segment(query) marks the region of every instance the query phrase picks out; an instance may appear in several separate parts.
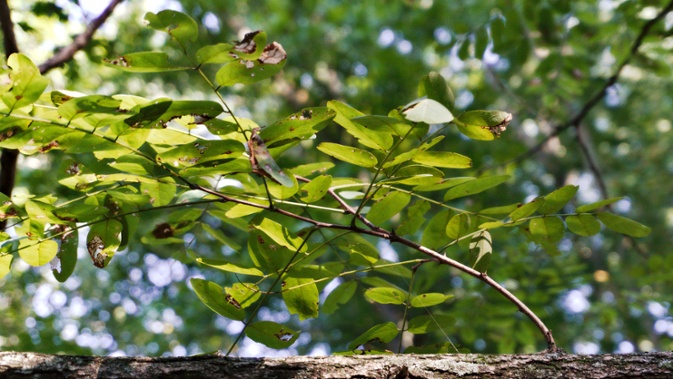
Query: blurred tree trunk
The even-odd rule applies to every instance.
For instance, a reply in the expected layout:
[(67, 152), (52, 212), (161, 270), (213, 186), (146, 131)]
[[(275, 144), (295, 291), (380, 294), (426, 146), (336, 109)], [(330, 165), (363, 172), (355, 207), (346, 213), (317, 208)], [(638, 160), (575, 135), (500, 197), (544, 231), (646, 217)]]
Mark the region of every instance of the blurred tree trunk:
[(673, 352), (614, 355), (578, 355), (541, 353), (528, 355), (418, 355), (299, 357), (275, 358), (236, 358), (213, 355), (170, 358), (132, 357), (94, 357), (50, 355), (35, 353), (0, 352), (0, 378), (93, 378), (131, 378), (135, 379), (165, 377), (214, 378), (383, 378), (576, 378), (621, 378), (628, 377), (673, 378)]

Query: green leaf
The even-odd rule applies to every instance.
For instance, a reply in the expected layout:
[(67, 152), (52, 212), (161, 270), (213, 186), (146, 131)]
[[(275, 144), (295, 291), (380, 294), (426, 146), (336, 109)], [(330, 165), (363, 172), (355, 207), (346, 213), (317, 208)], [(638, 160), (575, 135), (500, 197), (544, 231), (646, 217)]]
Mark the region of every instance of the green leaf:
[(163, 52), (137, 52), (135, 53), (130, 53), (120, 56), (116, 59), (110, 60), (105, 60), (104, 63), (108, 66), (114, 67), (123, 71), (145, 73), (162, 72), (175, 71), (190, 70), (193, 68), (189, 67), (175, 65), (168, 60), (169, 58), (168, 54)]
[(438, 248), (446, 244), (449, 240), (446, 234), (446, 228), (452, 216), (452, 212), (449, 210), (445, 210), (438, 213), (431, 219), (423, 232), (423, 235), (421, 241), (421, 245), (434, 249)]
[(492, 252), (492, 239), (490, 234), (488, 231), (484, 230), (474, 237), (471, 241), (469, 255), (472, 268), (480, 272), (486, 272), (490, 263)]
[(421, 79), (418, 89), (418, 96), (420, 97), (427, 96), (427, 98), (437, 101), (449, 110), (452, 111), (454, 107), (455, 98), (451, 89), (443, 76), (438, 73), (433, 71)]
[(301, 187), (300, 191), (302, 195), (300, 199), (307, 203), (311, 203), (319, 200), (324, 197), (327, 193), (331, 185), (332, 181), (332, 177), (328, 175), (323, 175), (315, 178)]
[(465, 112), (456, 118), (456, 124), (461, 133), (470, 138), (477, 140), (493, 140), (501, 134), (506, 128), (512, 117), (510, 113), (499, 111), (493, 111), (477, 110)]
[(360, 346), (375, 341), (383, 343), (387, 343), (393, 340), (399, 333), (397, 326), (392, 322), (387, 322), (387, 323), (376, 325), (372, 327), (364, 333), (352, 341), (348, 346), (348, 350), (355, 350)]
[(560, 241), (564, 235), (565, 227), (564, 223), (559, 217), (547, 216), (548, 217), (535, 218), (530, 221), (529, 228), (532, 235), (538, 239), (546, 241), (550, 243), (556, 243)]
[(600, 212), (595, 215), (607, 228), (619, 233), (638, 238), (648, 236), (651, 232), (651, 228), (630, 219), (612, 213)]
[(303, 278), (285, 277), (282, 284), (283, 288), (282, 297), (290, 313), (298, 315), (300, 320), (304, 320), (308, 318), (314, 318), (318, 316), (319, 298), (319, 292), (315, 283), (314, 279), (308, 278)]
[(439, 124), (451, 122), (454, 118), (453, 114), (443, 105), (437, 101), (429, 98), (425, 98), (413, 103), (405, 107), (402, 112), (406, 119), (413, 122), (422, 122), (428, 124)]
[[(438, 136), (430, 141), (422, 144), (417, 148), (412, 149), (408, 151), (403, 152), (395, 156), (390, 160), (384, 163), (383, 168), (391, 167), (408, 161), (418, 154), (425, 151), (429, 149), (444, 139), (444, 136)], [(410, 174), (405, 170), (411, 170), (411, 169), (424, 167), (427, 169), (433, 169), (426, 166), (412, 165), (414, 166), (407, 166), (402, 168), (397, 172), (396, 176), (401, 176)], [(441, 176), (441, 172), (437, 175)]]
[(239, 283), (234, 284), (233, 286), (224, 288), (225, 293), (227, 294), (226, 301), (238, 308), (244, 309), (254, 304), (261, 296), (261, 292), (256, 284), (252, 283)]
[(121, 244), (120, 236), (122, 231), (122, 224), (118, 221), (113, 219), (109, 219), (102, 222), (97, 223), (92, 226), (87, 236), (87, 249), (92, 260), (95, 266), (99, 268), (105, 267)]
[(144, 182), (140, 184), (140, 190), (143, 194), (147, 194), (149, 197), (149, 203), (156, 208), (170, 204), (176, 194), (177, 186), (174, 179), (170, 177), (166, 177), (160, 179), (155, 182), (149, 183)]
[(379, 201), (372, 205), (372, 206), (367, 214), (367, 219), (377, 225), (389, 220), (403, 210), (409, 202), (411, 198), (408, 193), (394, 191), (389, 193)]
[(241, 246), (233, 239), (224, 234), (224, 232), (220, 229), (215, 229), (206, 223), (201, 223), (201, 227), (211, 236), (223, 245), (229, 246), (232, 250), (237, 251), (241, 250)]
[(522, 205), (515, 210), (510, 213), (509, 217), (512, 221), (516, 221), (522, 218), (527, 217), (531, 215), (537, 211), (544, 203), (544, 197), (539, 197), (526, 204)]
[(443, 151), (425, 151), (414, 156), (411, 160), (415, 162), (435, 167), (452, 168), (468, 168), (472, 167), (472, 160), (466, 156), (455, 153)]
[(59, 261), (56, 267), (52, 267), (52, 273), (57, 280), (62, 283), (68, 279), (74, 271), (77, 261), (77, 252), (79, 240), (77, 231), (73, 231), (59, 237), (61, 241), (57, 255)]
[(281, 224), (270, 219), (262, 217), (258, 217), (251, 221), (250, 226), (262, 231), (265, 233), (277, 243), (290, 249), (294, 250), (298, 250), (303, 253), (306, 253), (307, 248), (302, 238), (298, 237), (288, 229)]
[(239, 265), (232, 263), (228, 260), (217, 259), (203, 258), (196, 258), (197, 263), (203, 264), (223, 271), (228, 272), (245, 275), (257, 276), (260, 277), (264, 276), (263, 272), (256, 268), (243, 267)]
[(209, 64), (220, 64), (229, 63), (237, 58), (230, 54), (233, 47), (233, 45), (226, 43), (219, 43), (212, 45), (207, 45), (200, 48), (195, 54), (196, 60), (200, 65)]
[(360, 134), (364, 135), (368, 141), (375, 143), (374, 149), (385, 151), (389, 150), (392, 146), (393, 142), (394, 126), (401, 123), (399, 120), (390, 117), (370, 115), (366, 115), (362, 116), (351, 118), (351, 120), (357, 128), (358, 127)]
[(195, 20), (183, 13), (171, 10), (163, 10), (156, 14), (149, 12), (145, 15), (145, 19), (148, 23), (148, 26), (156, 30), (168, 33), (173, 38), (185, 47), (196, 40), (198, 36), (198, 26)]
[(318, 145), (317, 149), (328, 155), (329, 155), (339, 160), (362, 167), (374, 167), (378, 162), (374, 155), (364, 150), (353, 147), (341, 145), (334, 143), (325, 142)]
[(275, 349), (282, 349), (289, 348), (297, 339), (300, 333), (297, 332), (280, 324), (269, 321), (259, 321), (249, 325), (246, 331), (246, 336), (254, 341)]
[(575, 211), (578, 213), (584, 213), (593, 211), (614, 203), (624, 198), (622, 197), (615, 197), (588, 204), (587, 204), (577, 207)]
[(115, 99), (109, 96), (97, 95), (93, 95), (87, 96), (73, 98), (59, 106), (58, 110), (58, 114), (66, 120), (70, 121), (76, 118), (80, 118), (94, 114), (103, 114), (108, 115), (107, 119), (114, 117), (112, 116), (127, 118), (128, 114), (124, 113), (120, 109), (121, 100)]
[(444, 303), (448, 299), (452, 297), (441, 293), (425, 293), (413, 297), (410, 302), (411, 307), (420, 308), (428, 307)]
[(216, 74), (216, 81), (221, 86), (231, 86), (235, 84), (251, 84), (272, 77), (281, 71), (286, 62), (287, 55), (280, 44), (274, 42), (265, 48), (260, 58), (253, 60), (242, 60), (231, 62), (220, 69)]
[(13, 259), (13, 255), (9, 254), (2, 254), (4, 255), (0, 255), (0, 280), (10, 272), (11, 264)]
[(58, 253), (58, 243), (52, 240), (44, 240), (44, 241), (25, 239), (19, 241), (19, 255), (25, 262), (32, 266), (41, 266), (51, 261)]
[(347, 304), (356, 292), (357, 286), (357, 282), (353, 280), (347, 281), (341, 284), (329, 293), (322, 306), (322, 312), (327, 315), (331, 315), (338, 309), (340, 305)]
[(499, 185), (506, 181), (511, 177), (508, 175), (500, 175), (498, 176), (494, 176), (484, 177), (469, 181), (455, 186), (450, 189), (444, 194), (444, 202), (454, 199), (477, 194)]
[(486, 208), (478, 212), (479, 214), (488, 215), (505, 215), (509, 214), (515, 210), (521, 205), (519, 204), (512, 204), (508, 205), (500, 206), (496, 207)]
[(268, 146), (272, 146), (277, 142), (281, 142), (294, 139), (300, 140), (304, 140), (313, 136), (328, 125), (336, 115), (335, 111), (331, 109), (323, 107), (316, 107), (314, 108), (307, 108), (295, 113), (264, 128), (260, 131), (259, 135)]
[(597, 234), (600, 230), (600, 223), (593, 215), (584, 213), (574, 216), (574, 215), (566, 217), (566, 223), (569, 230), (574, 233), (581, 236), (591, 236)]
[(470, 233), (471, 228), (470, 223), (470, 216), (466, 213), (461, 213), (453, 216), (449, 222), (446, 226), (446, 235), (452, 240), (456, 240)]
[(556, 190), (552, 192), (544, 197), (545, 200), (543, 205), (537, 211), (542, 214), (547, 215), (557, 212), (563, 208), (575, 195), (579, 188), (578, 186), (571, 185), (567, 185)]
[(235, 320), (242, 321), (245, 319), (245, 311), (237, 307), (226, 300), (226, 296), (222, 288), (215, 283), (203, 279), (195, 278), (191, 278), (190, 283), (198, 298), (209, 308), (218, 314), (224, 317)]
[(367, 299), (373, 302), (381, 304), (404, 304), (407, 298), (407, 294), (403, 291), (395, 288), (389, 287), (374, 287), (366, 290), (364, 294)]
[(355, 121), (360, 117), (366, 117), (365, 114), (343, 103), (334, 100), (327, 103), (328, 108), (333, 109), (336, 113), (335, 122), (340, 125), (350, 134), (357, 139), (360, 144), (373, 149), (384, 151), (388, 150), (392, 145), (392, 137), (387, 133), (379, 133), (380, 130), (371, 130)]
[(426, 201), (421, 200), (416, 202), (407, 209), (406, 215), (396, 229), (396, 233), (399, 235), (409, 235), (414, 234), (422, 227), (425, 222), (425, 214), (431, 209), (430, 203)]
[(355, 265), (363, 265), (367, 266), (376, 263), (379, 259), (379, 253), (377, 248), (364, 238), (357, 234), (350, 234), (343, 237), (343, 241), (336, 245), (342, 250), (350, 254), (350, 260), (349, 262)]
[(1, 96), (2, 100), (7, 107), (11, 109), (18, 109), (32, 104), (37, 101), (42, 94), (49, 83), (49, 80), (41, 75), (39, 70), (28, 57), (20, 53), (13, 53), (7, 60), (7, 64), (11, 69), (10, 75), (11, 82), (7, 91), (3, 90)]
[(455, 322), (454, 317), (447, 315), (424, 315), (415, 317), (409, 320), (407, 331), (414, 334), (422, 334), (432, 332), (436, 330), (448, 330)]
[(232, 160), (242, 155), (245, 151), (244, 145), (238, 141), (232, 140), (197, 140), (197, 141), (174, 148), (161, 153), (157, 157), (160, 162), (164, 162), (174, 167), (187, 167), (205, 164), (203, 163), (219, 160)]

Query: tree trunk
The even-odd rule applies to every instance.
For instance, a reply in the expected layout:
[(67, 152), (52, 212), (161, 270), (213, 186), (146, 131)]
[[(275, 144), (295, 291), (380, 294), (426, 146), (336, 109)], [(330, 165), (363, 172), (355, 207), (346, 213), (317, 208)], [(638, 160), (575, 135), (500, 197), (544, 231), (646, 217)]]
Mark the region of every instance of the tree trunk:
[(213, 355), (169, 358), (60, 356), (34, 353), (0, 352), (0, 377), (5, 378), (171, 378), (343, 378), (562, 378), (673, 378), (673, 352), (640, 354), (606, 355), (578, 355), (542, 353), (527, 355), (385, 355), (267, 358), (236, 358)]

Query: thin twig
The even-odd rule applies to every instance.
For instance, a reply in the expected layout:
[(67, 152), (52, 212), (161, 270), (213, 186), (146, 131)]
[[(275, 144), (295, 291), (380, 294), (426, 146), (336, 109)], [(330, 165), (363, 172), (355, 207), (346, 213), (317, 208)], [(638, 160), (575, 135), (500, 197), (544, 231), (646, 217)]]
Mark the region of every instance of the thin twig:
[(519, 299), (505, 288), (486, 274), (473, 269), (457, 261), (443, 255), (433, 250), (383, 229), (379, 227), (373, 227), (376, 229), (365, 229), (351, 225), (345, 225), (329, 223), (315, 220), (278, 208), (258, 204), (235, 198), (201, 186), (193, 183), (191, 187), (219, 197), (224, 201), (229, 201), (263, 209), (274, 212), (299, 220), (306, 222), (320, 228), (324, 228), (342, 230), (348, 230), (356, 233), (365, 234), (388, 240), (392, 243), (396, 242), (411, 248), (431, 257), (435, 261), (455, 268), (482, 281), (496, 290), (511, 302), (536, 325), (543, 335), (550, 351), (556, 351), (556, 344), (551, 332), (536, 314)]

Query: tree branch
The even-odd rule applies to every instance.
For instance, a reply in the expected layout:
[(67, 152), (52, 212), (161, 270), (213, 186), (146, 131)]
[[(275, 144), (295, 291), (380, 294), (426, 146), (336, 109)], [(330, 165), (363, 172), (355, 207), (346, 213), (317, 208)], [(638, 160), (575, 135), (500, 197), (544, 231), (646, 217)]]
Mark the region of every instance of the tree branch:
[[(194, 184), (189, 183), (191, 188), (200, 190), (218, 197), (225, 201), (229, 201), (263, 209), (306, 222), (320, 228), (347, 230), (357, 233), (370, 235), (379, 238), (388, 240), (392, 243), (396, 242), (411, 248), (431, 257), (435, 261), (455, 268), (486, 283), (500, 293), (511, 302), (536, 325), (543, 335), (550, 351), (556, 351), (557, 347), (551, 331), (532, 310), (513, 294), (500, 284), (487, 275), (437, 252), (433, 250), (374, 225), (369, 222), (371, 229), (365, 229), (352, 225), (345, 225), (322, 222), (305, 217), (280, 208), (263, 205), (231, 197), (213, 190)], [(344, 208), (344, 212), (352, 214), (354, 210), (339, 198), (334, 191), (329, 191), (330, 195), (336, 199)], [(300, 181), (305, 181), (305, 178), (299, 178)], [(357, 217), (363, 221), (365, 217)]]
[(118, 4), (125, 0), (112, 0), (101, 14), (91, 22), (83, 33), (76, 36), (71, 44), (61, 49), (52, 57), (40, 65), (39, 66), (39, 71), (43, 74), (54, 68), (59, 66), (72, 59), (75, 53), (85, 47), (91, 40), (96, 32), (111, 15)]
[(553, 138), (558, 136), (564, 131), (572, 127), (579, 128), (581, 122), (589, 113), (604, 97), (607, 90), (617, 82), (624, 68), (633, 58), (637, 53), (650, 30), (654, 25), (665, 17), (669, 12), (673, 11), (673, 0), (667, 6), (658, 13), (655, 17), (644, 24), (639, 34), (634, 41), (630, 49), (629, 55), (625, 57), (616, 70), (608, 79), (597, 93), (589, 99), (575, 116), (567, 122), (556, 126), (551, 134), (546, 137), (536, 145), (523, 154), (522, 154), (508, 163), (518, 163), (540, 152), (545, 145)]

